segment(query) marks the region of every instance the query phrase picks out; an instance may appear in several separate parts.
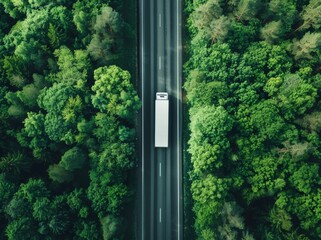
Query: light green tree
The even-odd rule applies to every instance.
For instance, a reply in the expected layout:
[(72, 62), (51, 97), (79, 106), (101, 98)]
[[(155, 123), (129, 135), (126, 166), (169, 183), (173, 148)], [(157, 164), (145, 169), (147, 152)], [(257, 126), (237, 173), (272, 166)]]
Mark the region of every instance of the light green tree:
[(115, 60), (117, 57), (117, 52), (114, 51), (119, 47), (120, 41), (116, 41), (117, 37), (122, 29), (124, 24), (120, 14), (108, 6), (104, 6), (100, 9), (100, 13), (96, 17), (95, 22), (93, 25), (94, 34), (91, 41), (88, 46), (87, 49), (90, 56), (101, 65), (105, 65), (112, 60)]
[(261, 1), (259, 0), (240, 0), (234, 13), (235, 16), (238, 21), (249, 20), (255, 16), (259, 9), (261, 4)]
[(280, 232), (288, 231), (292, 228), (291, 215), (283, 209), (281, 209), (279, 208), (274, 206), (270, 212), (269, 215), (269, 220), (273, 225), (274, 229), (275, 227), (278, 232)]
[(297, 123), (301, 126), (312, 131), (320, 132), (321, 130), (321, 112), (315, 111), (317, 112), (312, 112), (311, 114), (307, 114), (301, 119), (297, 119), (296, 122)]
[(292, 44), (291, 47), (291, 52), (296, 60), (301, 59), (312, 59), (319, 50), (319, 48), (321, 45), (321, 33), (315, 32), (308, 32), (300, 39), (294, 39)]
[(57, 63), (59, 67), (59, 71), (56, 76), (56, 82), (61, 83), (69, 84), (71, 85), (75, 85), (79, 88), (83, 87), (87, 79), (88, 73), (91, 68), (89, 59), (88, 55), (85, 51), (81, 50), (75, 50), (73, 53), (68, 47), (63, 46), (59, 49), (55, 50), (55, 55), (58, 59)]
[(121, 238), (121, 234), (118, 232), (121, 231), (121, 226), (122, 222), (120, 218), (113, 215), (108, 215), (101, 219), (101, 223), (103, 234), (103, 240), (108, 240), (115, 239), (116, 235), (118, 237), (116, 238)]
[(273, 21), (265, 25), (261, 30), (261, 38), (262, 38), (267, 42), (271, 44), (279, 40), (283, 33), (283, 28), (282, 23), (279, 19), (279, 21)]
[(321, 20), (319, 16), (320, 16), (321, 12), (321, 1), (319, 0), (310, 0), (308, 4), (305, 6), (300, 14), (301, 17), (303, 21), (303, 23), (300, 27), (296, 29), (296, 31), (301, 30), (305, 30), (311, 28), (311, 27), (315, 29), (316, 30), (320, 28), (321, 24)]
[(133, 114), (137, 112), (140, 107), (140, 102), (136, 92), (133, 86), (130, 81), (130, 75), (128, 71), (123, 70), (116, 66), (111, 66), (109, 67), (102, 67), (95, 70), (94, 73), (95, 83), (92, 87), (92, 89), (96, 94), (92, 96), (92, 102), (93, 106), (103, 112), (129, 120), (132, 120)]

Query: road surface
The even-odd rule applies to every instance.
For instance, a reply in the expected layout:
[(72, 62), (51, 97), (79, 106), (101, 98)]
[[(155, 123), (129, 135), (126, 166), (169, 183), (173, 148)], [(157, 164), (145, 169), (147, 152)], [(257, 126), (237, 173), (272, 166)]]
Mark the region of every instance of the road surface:
[[(137, 238), (141, 240), (158, 240), (183, 239), (182, 232), (182, 202), (182, 161), (181, 124), (182, 120), (181, 91), (181, 71), (182, 67), (181, 52), (181, 22), (182, 0), (140, 0), (139, 7), (139, 50), (140, 96), (142, 100), (141, 119), (139, 126), (140, 158), (138, 196), (138, 215)], [(169, 92), (169, 148), (154, 148), (155, 97), (156, 92)]]

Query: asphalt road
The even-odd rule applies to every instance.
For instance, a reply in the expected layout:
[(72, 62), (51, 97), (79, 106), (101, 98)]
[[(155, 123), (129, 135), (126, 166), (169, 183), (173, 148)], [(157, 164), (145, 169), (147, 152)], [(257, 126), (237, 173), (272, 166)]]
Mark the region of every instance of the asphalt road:
[[(181, 71), (182, 67), (181, 52), (181, 22), (182, 4), (181, 0), (139, 0), (139, 50), (140, 96), (142, 100), (141, 119), (139, 126), (140, 159), (138, 189), (138, 214), (137, 239), (146, 240), (158, 240), (183, 239), (182, 232), (183, 201), (182, 196), (182, 159), (181, 126), (182, 118)], [(169, 148), (154, 148), (155, 97), (156, 92), (169, 92)]]

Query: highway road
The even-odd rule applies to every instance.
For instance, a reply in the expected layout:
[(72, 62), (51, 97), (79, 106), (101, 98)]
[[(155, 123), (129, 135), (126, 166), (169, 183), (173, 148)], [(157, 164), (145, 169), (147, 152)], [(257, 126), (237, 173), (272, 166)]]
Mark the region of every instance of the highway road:
[[(182, 0), (140, 0), (139, 5), (139, 64), (140, 86), (139, 93), (142, 100), (141, 119), (139, 127), (140, 156), (138, 190), (138, 210), (137, 239), (144, 240), (160, 240), (183, 239), (182, 232), (183, 227), (182, 171), (182, 145), (181, 141), (182, 103), (181, 87), (182, 83), (182, 57), (181, 32)], [(169, 92), (169, 148), (154, 148), (154, 142), (155, 102), (156, 92)]]

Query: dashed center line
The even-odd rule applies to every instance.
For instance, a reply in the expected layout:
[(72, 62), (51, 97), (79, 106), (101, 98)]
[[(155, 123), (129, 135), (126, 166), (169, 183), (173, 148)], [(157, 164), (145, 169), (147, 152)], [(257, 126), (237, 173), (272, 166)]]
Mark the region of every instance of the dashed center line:
[(161, 56), (159, 56), (159, 69), (160, 71), (162, 66), (161, 65)]

